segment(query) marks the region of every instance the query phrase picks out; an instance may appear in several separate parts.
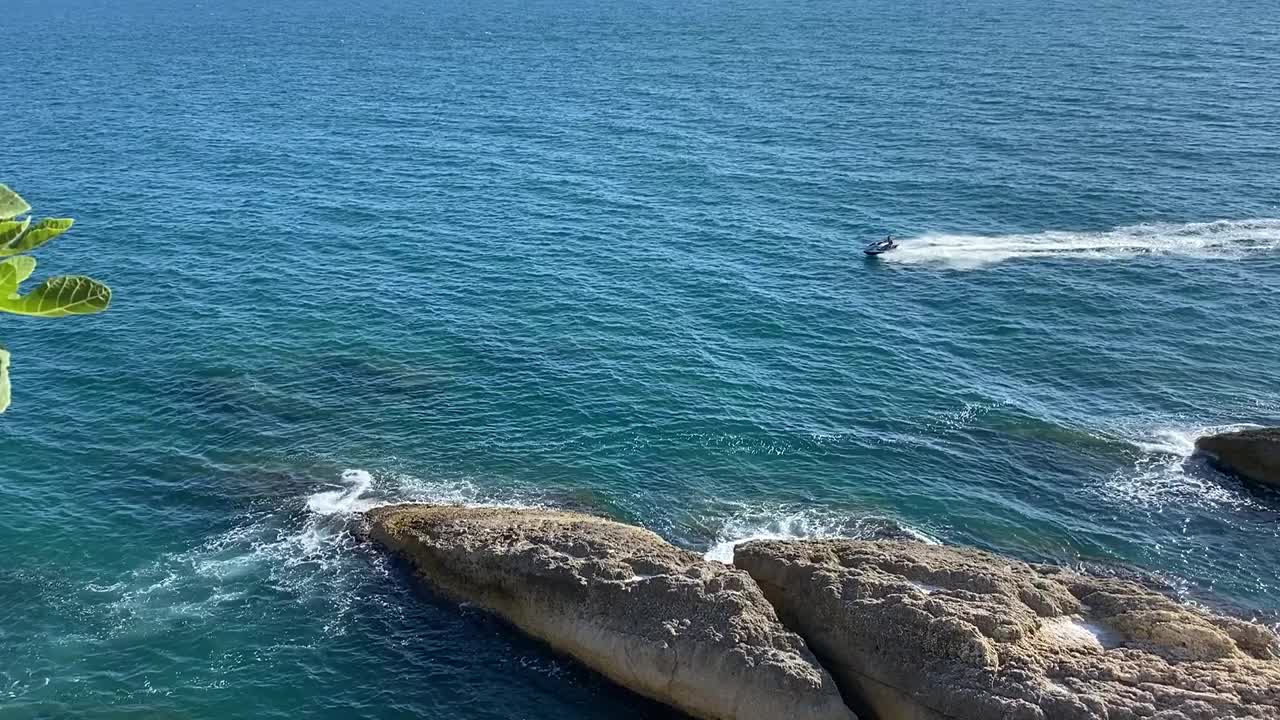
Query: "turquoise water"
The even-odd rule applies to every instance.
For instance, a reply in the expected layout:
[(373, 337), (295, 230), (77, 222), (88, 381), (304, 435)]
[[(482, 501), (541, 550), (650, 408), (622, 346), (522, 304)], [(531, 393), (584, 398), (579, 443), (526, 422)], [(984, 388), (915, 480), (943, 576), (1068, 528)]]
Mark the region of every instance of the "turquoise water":
[[(1188, 460), (1193, 439), (1210, 427), (1280, 422), (1280, 21), (1272, 2), (978, 1), (957, 6), (870, 1), (542, 2), (7, 0), (4, 180), (48, 214), (76, 216), (77, 229), (40, 252), (38, 273), (85, 272), (109, 281), (117, 295), (109, 314), (50, 322), (4, 316), (0, 335), (13, 354), (14, 403), (0, 432), (0, 718), (669, 718), (479, 614), (414, 594), (401, 571), (351, 538), (359, 509), (395, 499), (556, 505), (609, 513), (721, 558), (743, 537), (812, 535), (909, 536), (994, 548), (1023, 558), (1149, 572), (1181, 596), (1274, 620), (1280, 604), (1280, 503)], [(904, 238), (900, 252), (868, 262), (859, 246), (890, 231)]]

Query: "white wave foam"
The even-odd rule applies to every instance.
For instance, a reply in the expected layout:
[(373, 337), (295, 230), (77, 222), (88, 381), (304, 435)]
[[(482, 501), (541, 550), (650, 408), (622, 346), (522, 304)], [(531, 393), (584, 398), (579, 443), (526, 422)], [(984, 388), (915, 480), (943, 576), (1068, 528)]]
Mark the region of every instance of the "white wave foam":
[(1250, 424), (1206, 426), (1168, 426), (1158, 427), (1128, 439), (1141, 454), (1130, 468), (1116, 472), (1102, 485), (1106, 493), (1128, 505), (1158, 509), (1173, 506), (1202, 507), (1256, 507), (1256, 502), (1251, 497), (1205, 473), (1196, 471), (1191, 465), (1197, 439), (1202, 436), (1259, 426)]
[(1239, 424), (1198, 427), (1163, 427), (1150, 431), (1149, 436), (1134, 440), (1134, 444), (1144, 452), (1179, 456), (1185, 459), (1191, 457), (1195, 451), (1195, 443), (1197, 439), (1204, 436), (1253, 428), (1262, 427), (1254, 424), (1243, 423)]
[(889, 518), (875, 516), (855, 517), (821, 509), (777, 505), (769, 507), (744, 508), (724, 520), (711, 546), (704, 555), (705, 559), (731, 564), (735, 546), (754, 540), (822, 539), (833, 538), (909, 538), (934, 544), (939, 541), (925, 533)]
[(1013, 234), (989, 236), (954, 234), (927, 234), (902, 241), (898, 249), (880, 257), (889, 262), (912, 264), (933, 264), (958, 269), (975, 269), (1014, 259), (1071, 257), (1086, 260), (1118, 260), (1150, 255), (1229, 259), (1280, 249), (1280, 219), (1250, 219), (1192, 223), (1160, 223), (1126, 226), (1100, 232), (1049, 231), (1031, 234)]
[(306, 506), (310, 511), (319, 515), (349, 515), (359, 512), (363, 512), (376, 506), (377, 502), (362, 496), (372, 488), (374, 478), (367, 471), (347, 469), (341, 474), (345, 487), (335, 490), (318, 492), (308, 497)]
[(170, 622), (213, 622), (243, 610), (243, 606), (267, 590), (316, 608), (315, 617), (323, 622), (325, 633), (341, 634), (355, 609), (372, 600), (360, 597), (359, 586), (369, 570), (389, 572), (380, 555), (366, 552), (354, 533), (361, 514), (375, 507), (396, 502), (426, 502), (488, 506), (534, 505), (515, 494), (484, 493), (467, 481), (426, 482), (405, 474), (375, 477), (366, 470), (349, 469), (342, 472), (339, 483), (298, 498), (279, 508), (245, 514), (231, 527), (184, 551), (165, 554), (116, 583), (91, 583), (85, 591), (115, 597), (109, 603), (117, 617), (116, 632), (141, 633), (163, 632)]

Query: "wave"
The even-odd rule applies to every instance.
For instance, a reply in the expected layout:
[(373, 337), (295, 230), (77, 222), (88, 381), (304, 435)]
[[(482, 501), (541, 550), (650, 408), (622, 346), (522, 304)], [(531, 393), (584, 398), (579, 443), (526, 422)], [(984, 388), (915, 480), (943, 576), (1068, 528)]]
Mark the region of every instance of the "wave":
[[(112, 635), (150, 636), (209, 626), (287, 626), (296, 635), (295, 606), (303, 606), (316, 631), (325, 636), (345, 635), (371, 609), (397, 616), (405, 610), (375, 588), (395, 571), (388, 559), (360, 539), (362, 515), (375, 507), (402, 502), (424, 502), (482, 507), (561, 507), (565, 498), (537, 488), (485, 489), (465, 480), (431, 481), (408, 475), (351, 469), (343, 471), (338, 481), (285, 501), (235, 518), (226, 529), (185, 550), (162, 555), (121, 578), (87, 587), (111, 616)], [(730, 563), (735, 545), (754, 539), (814, 538), (911, 539), (936, 543), (932, 536), (889, 517), (852, 514), (819, 507), (783, 504), (750, 505), (729, 503), (709, 517), (705, 527), (715, 528), (705, 558)], [(211, 669), (207, 682), (223, 682), (223, 676)], [(288, 613), (279, 623), (264, 621), (264, 617)]]
[(1152, 509), (1161, 509), (1172, 506), (1208, 508), (1227, 507), (1238, 509), (1257, 507), (1256, 501), (1237, 487), (1223, 482), (1194, 459), (1196, 439), (1203, 436), (1259, 426), (1251, 424), (1157, 427), (1130, 439), (1133, 447), (1139, 451), (1139, 455), (1131, 467), (1114, 474), (1103, 483), (1105, 493), (1127, 505)]
[(1240, 424), (1217, 425), (1197, 427), (1163, 427), (1154, 429), (1148, 437), (1135, 440), (1134, 444), (1144, 452), (1177, 456), (1189, 459), (1194, 454), (1196, 440), (1204, 436), (1262, 427), (1252, 423), (1238, 423)]
[[(837, 538), (870, 539), (905, 539), (937, 544), (938, 540), (924, 532), (891, 518), (875, 515), (857, 516), (822, 508), (783, 504), (768, 505), (736, 505), (736, 509), (719, 521), (719, 529), (704, 558), (731, 564), (734, 547), (750, 540)], [(315, 541), (303, 541), (303, 547), (314, 548), (327, 537), (334, 537), (324, 518), (350, 521), (372, 508), (398, 502), (426, 502), (464, 505), (471, 507), (549, 507), (556, 505), (535, 494), (506, 491), (503, 495), (479, 492), (471, 485), (455, 483), (424, 483), (416, 478), (398, 477), (389, 495), (383, 489), (381, 497), (370, 474), (362, 470), (347, 470), (342, 475), (342, 488), (318, 492), (308, 497), (307, 506), (318, 522), (310, 522), (301, 535), (305, 539), (315, 536)]]
[(315, 493), (307, 497), (306, 506), (311, 512), (321, 516), (348, 515), (369, 510), (378, 505), (378, 501), (364, 497), (373, 486), (373, 476), (366, 471), (349, 469), (342, 472), (343, 488)]
[(706, 559), (731, 564), (735, 546), (754, 540), (823, 539), (838, 538), (863, 539), (906, 539), (938, 544), (938, 540), (923, 532), (891, 518), (879, 516), (854, 516), (825, 509), (784, 505), (744, 507), (723, 520), (714, 540), (704, 555)]
[(247, 513), (235, 519), (231, 527), (184, 551), (165, 554), (105, 590), (117, 596), (111, 604), (117, 616), (117, 632), (150, 634), (164, 631), (172, 622), (198, 623), (235, 613), (265, 590), (303, 602), (323, 601), (326, 632), (341, 632), (342, 619), (356, 599), (348, 571), (351, 551), (358, 546), (348, 521), (357, 510), (374, 506), (366, 495), (374, 481), (366, 471), (344, 471), (342, 488), (337, 490), (325, 490), (295, 501), (297, 505)]
[(880, 257), (892, 263), (938, 265), (955, 269), (976, 269), (1011, 260), (1034, 258), (1069, 258), (1098, 261), (1118, 260), (1150, 255), (1194, 258), (1235, 259), (1280, 249), (1280, 219), (1247, 219), (1192, 223), (1159, 223), (1125, 226), (1102, 232), (1047, 231), (1042, 233), (997, 235), (927, 234), (901, 241), (899, 249)]
[(383, 558), (358, 539), (361, 514), (375, 507), (400, 502), (426, 502), (483, 506), (539, 506), (540, 498), (534, 493), (483, 491), (467, 481), (425, 481), (406, 475), (375, 476), (364, 470), (343, 470), (339, 482), (276, 507), (244, 514), (232, 521), (231, 527), (184, 551), (165, 554), (114, 583), (92, 583), (85, 589), (110, 606), (116, 633), (155, 633), (177, 624), (215, 622), (245, 611), (245, 606), (267, 593), (284, 596), (313, 609), (312, 617), (323, 624), (324, 634), (342, 634), (356, 609), (375, 601), (359, 589), (372, 572), (385, 575), (391, 571)]

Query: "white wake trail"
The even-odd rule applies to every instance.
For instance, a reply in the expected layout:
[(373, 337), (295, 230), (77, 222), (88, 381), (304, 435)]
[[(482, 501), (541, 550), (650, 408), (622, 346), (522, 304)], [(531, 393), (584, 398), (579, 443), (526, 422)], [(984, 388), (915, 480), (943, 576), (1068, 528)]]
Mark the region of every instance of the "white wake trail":
[(958, 269), (976, 269), (1016, 259), (1065, 258), (1098, 261), (1120, 260), (1143, 256), (1166, 256), (1211, 259), (1238, 259), (1254, 254), (1280, 250), (1280, 219), (1248, 219), (1193, 223), (1161, 223), (1126, 226), (1100, 232), (1047, 231), (1042, 233), (998, 235), (927, 234), (902, 241), (898, 249), (881, 256), (885, 261), (894, 263), (936, 265)]

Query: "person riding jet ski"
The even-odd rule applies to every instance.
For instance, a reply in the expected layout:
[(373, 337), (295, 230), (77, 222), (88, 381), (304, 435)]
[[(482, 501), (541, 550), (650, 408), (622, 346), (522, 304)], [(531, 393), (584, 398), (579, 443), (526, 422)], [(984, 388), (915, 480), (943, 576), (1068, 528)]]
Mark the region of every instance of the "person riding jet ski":
[(864, 253), (872, 256), (881, 254), (897, 248), (898, 244), (893, 240), (890, 234), (883, 240), (877, 241), (870, 244), (864, 249)]

